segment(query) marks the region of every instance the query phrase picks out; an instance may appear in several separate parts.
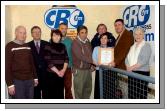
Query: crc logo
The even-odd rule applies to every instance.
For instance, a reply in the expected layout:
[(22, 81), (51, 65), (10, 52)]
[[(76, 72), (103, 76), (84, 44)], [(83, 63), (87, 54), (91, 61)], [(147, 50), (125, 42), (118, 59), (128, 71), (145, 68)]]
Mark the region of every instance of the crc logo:
[(125, 9), (123, 14), (123, 18), (125, 23), (125, 26), (128, 28), (132, 27), (146, 24), (149, 19), (150, 15), (150, 6), (148, 5), (132, 5), (134, 6), (130, 6)]
[(81, 25), (83, 25), (84, 21), (84, 15), (81, 10), (74, 8), (53, 8), (48, 10), (47, 10), (44, 16), (44, 21), (47, 26), (52, 29), (54, 28), (55, 29), (59, 27), (59, 24), (63, 22), (64, 23), (68, 24), (68, 28), (76, 28)]

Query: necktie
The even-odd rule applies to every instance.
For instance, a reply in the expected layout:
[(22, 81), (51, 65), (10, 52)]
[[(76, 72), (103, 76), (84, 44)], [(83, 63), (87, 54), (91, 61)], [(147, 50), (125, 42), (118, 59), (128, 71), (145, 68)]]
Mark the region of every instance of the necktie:
[(38, 53), (39, 53), (40, 47), (39, 46), (39, 42), (36, 42), (36, 48)]

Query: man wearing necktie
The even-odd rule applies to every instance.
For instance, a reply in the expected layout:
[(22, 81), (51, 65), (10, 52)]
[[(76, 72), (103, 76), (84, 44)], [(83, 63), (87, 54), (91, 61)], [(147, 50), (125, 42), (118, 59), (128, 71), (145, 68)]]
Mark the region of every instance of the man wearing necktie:
[(35, 42), (36, 46), (36, 49), (39, 55), (40, 48), (40, 44), (39, 41), (35, 41), (37, 42), (33, 41)]
[(46, 86), (45, 81), (47, 81), (46, 78), (46, 76), (45, 76), (47, 72), (46, 73), (47, 65), (44, 59), (44, 49), (45, 45), (46, 45), (49, 43), (43, 40), (41, 40), (41, 28), (38, 26), (34, 26), (33, 28), (32, 26), (31, 33), (31, 34), (33, 38), (33, 40), (29, 42), (29, 44), (32, 50), (32, 54), (34, 59), (34, 63), (37, 71), (37, 75), (39, 79), (39, 82), (38, 87), (37, 85), (34, 89), (34, 98), (37, 99), (45, 98)]

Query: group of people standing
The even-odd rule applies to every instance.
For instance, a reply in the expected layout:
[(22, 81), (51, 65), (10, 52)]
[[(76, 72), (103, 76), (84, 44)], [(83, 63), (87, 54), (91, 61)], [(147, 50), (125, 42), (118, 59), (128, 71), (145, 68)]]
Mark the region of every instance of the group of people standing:
[[(149, 76), (149, 59), (151, 55), (151, 49), (149, 45), (144, 41), (144, 32), (142, 28), (136, 28), (134, 34), (125, 29), (124, 25), (124, 21), (121, 19), (117, 19), (114, 23), (115, 30), (118, 35), (117, 40), (111, 33), (107, 31), (107, 28), (105, 24), (99, 24), (97, 28), (97, 32), (94, 37), (90, 42), (88, 36), (88, 28), (85, 26), (79, 26), (77, 29), (77, 37), (73, 40), (66, 36), (68, 27), (68, 25), (64, 23), (59, 24), (59, 28), (51, 31), (50, 38), (49, 42), (42, 40), (41, 37), (42, 30), (39, 26), (35, 26), (31, 28), (31, 33), (33, 40), (28, 43), (25, 43), (26, 37), (26, 29), (24, 26), (20, 26), (16, 27), (15, 32), (16, 37), (14, 41), (9, 42), (6, 46), (5, 54), (6, 81), (8, 89), (8, 93), (14, 98), (19, 99), (42, 99), (73, 99), (72, 90), (71, 92), (72, 82), (72, 73), (74, 78), (73, 82), (74, 84), (74, 94), (76, 99), (89, 99), (92, 91), (92, 71), (96, 69), (94, 97), (96, 99), (100, 99), (99, 90), (99, 74), (98, 53), (98, 48), (114, 48), (114, 61), (109, 64), (110, 66), (118, 68), (129, 71), (137, 72), (137, 73)], [(134, 92), (129, 92), (129, 97)], [(147, 83), (145, 83), (144, 87), (147, 87)]]

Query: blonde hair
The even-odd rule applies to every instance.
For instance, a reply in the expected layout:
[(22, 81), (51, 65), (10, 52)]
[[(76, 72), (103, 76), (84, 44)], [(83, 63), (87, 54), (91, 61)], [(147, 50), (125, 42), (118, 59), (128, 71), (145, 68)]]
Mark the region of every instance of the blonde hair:
[(134, 36), (136, 31), (141, 31), (144, 37), (145, 31), (141, 26), (137, 26), (139, 27), (134, 28), (133, 32), (133, 36)]

